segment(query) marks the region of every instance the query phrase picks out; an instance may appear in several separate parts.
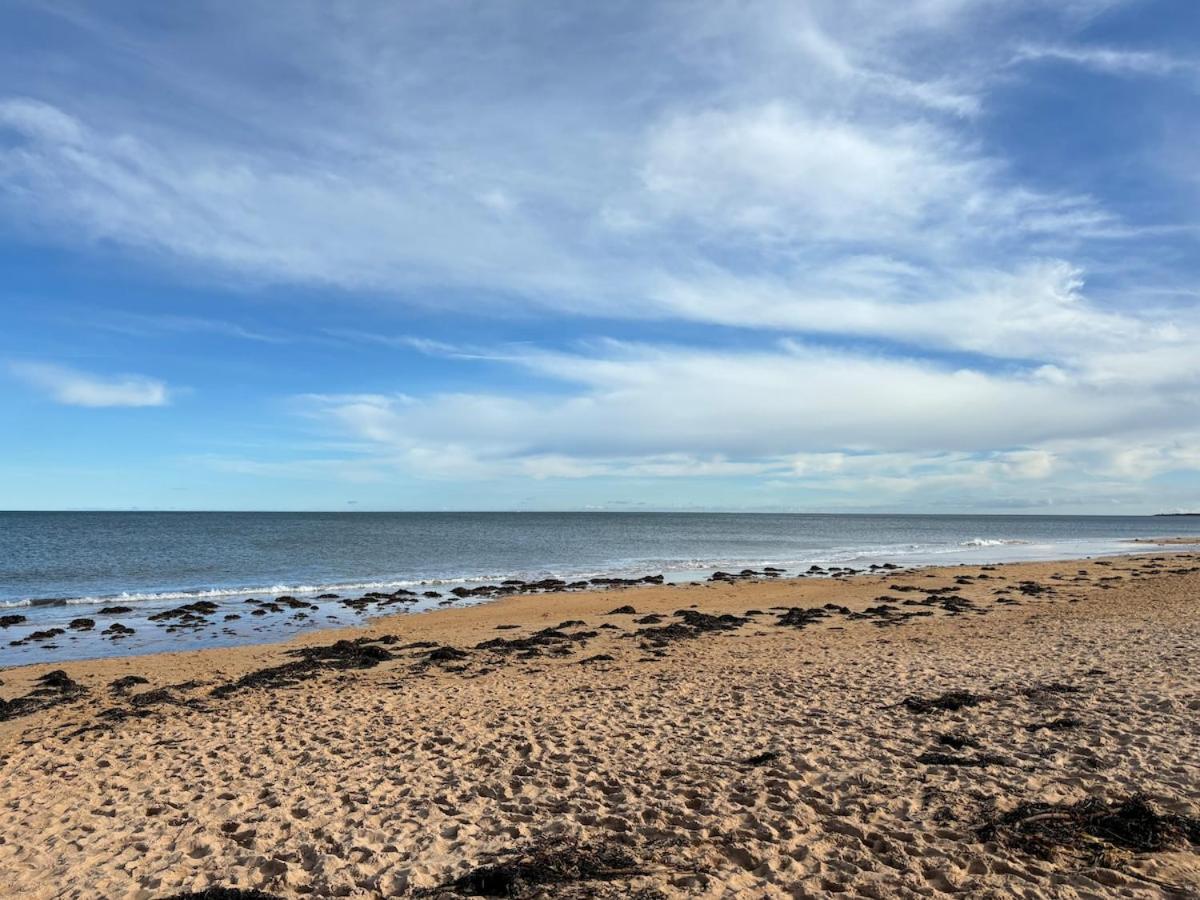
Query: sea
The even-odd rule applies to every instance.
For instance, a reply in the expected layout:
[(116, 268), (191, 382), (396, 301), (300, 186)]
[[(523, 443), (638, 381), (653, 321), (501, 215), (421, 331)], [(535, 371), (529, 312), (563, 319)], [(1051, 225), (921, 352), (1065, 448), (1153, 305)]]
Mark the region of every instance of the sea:
[[(508, 513), (72, 512), (0, 512), (0, 618), (25, 617), (0, 629), (0, 667), (50, 661), (278, 641), (302, 631), (362, 623), (372, 610), (359, 612), (317, 595), (357, 596), (370, 591), (436, 591), (444, 597), (387, 609), (412, 615), (437, 607), (451, 588), (518, 579), (664, 576), (669, 583), (703, 580), (715, 571), (772, 566), (797, 574), (812, 565), (860, 567), (891, 562), (905, 566), (975, 564), (1025, 560), (1074, 559), (1156, 549), (1129, 540), (1194, 536), (1200, 544), (1200, 517), (742, 514), (732, 513), (512, 512)], [(222, 606), (211, 627), (170, 633), (149, 616), (200, 599)], [(318, 608), (298, 617), (293, 609), (262, 616), (248, 617), (246, 601), (285, 595), (312, 601)], [(133, 631), (117, 638), (103, 632), (115, 623)], [(90, 630), (68, 627), (82, 617), (96, 622)], [(30, 640), (30, 635), (55, 629), (64, 633)], [(128, 612), (99, 613), (117, 605)]]

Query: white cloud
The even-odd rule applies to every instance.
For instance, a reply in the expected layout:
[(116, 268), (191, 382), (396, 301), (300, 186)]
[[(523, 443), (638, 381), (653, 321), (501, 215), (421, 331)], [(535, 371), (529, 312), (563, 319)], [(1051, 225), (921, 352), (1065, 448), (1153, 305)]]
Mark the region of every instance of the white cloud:
[(652, 136), (642, 177), (651, 203), (667, 214), (685, 215), (710, 228), (752, 232), (778, 238), (806, 235), (815, 240), (870, 240), (904, 233), (923, 222), (948, 215), (947, 202), (975, 194), (985, 175), (985, 165), (962, 152), (933, 128), (920, 123), (873, 129), (848, 121), (807, 117), (778, 102), (758, 108), (710, 111), (680, 115), (664, 123)]
[[(992, 125), (994, 91), (1014, 88), (1013, 34), (1024, 40), (1015, 60), (1053, 59), (1110, 72), (1169, 75), (1194, 65), (1162, 54), (1077, 45), (1075, 26), (1115, 0), (837, 0), (634, 4), (621, 7), (618, 29), (603, 4), (556, 15), (501, 1), (455, 17), (440, 3), (360, 5), (351, 18), (323, 3), (295, 2), (282, 22), (267, 3), (230, 6), (220, 46), (198, 28), (150, 37), (88, 5), (56, 4), (101, 47), (121, 47), (126, 59), (90, 61), (98, 83), (84, 93), (49, 70), (29, 97), (0, 98), (0, 215), (50, 241), (101, 242), (207, 277), (343, 288), (455, 314), (461, 310), (621, 320), (689, 321), (712, 345), (728, 338), (755, 351), (603, 344), (575, 352), (449, 346), (420, 337), (341, 329), (323, 335), (516, 369), (533, 387), (404, 396), (380, 375), (357, 395), (309, 396), (299, 402), (319, 426), (367, 445), (362, 461), (214, 462), (250, 474), (368, 478), (397, 468), (446, 478), (765, 477), (850, 492), (1038, 490), (1083, 474), (1126, 483), (1192, 467), (1185, 427), (1200, 407), (1200, 311), (1151, 303), (1152, 290), (1116, 290), (1113, 282), (1152, 282), (1155, 248), (1135, 242), (1165, 223), (1125, 220), (1074, 169), (1049, 188)], [(165, 384), (133, 375), (110, 380), (38, 365), (22, 376), (66, 403), (167, 402)], [(150, 334), (204, 332), (270, 343), (286, 337), (213, 318), (163, 315), (109, 322)], [(157, 72), (144, 96), (107, 84), (108, 61)]]
[(160, 380), (139, 375), (101, 376), (49, 363), (17, 362), (10, 364), (10, 371), (23, 381), (43, 391), (56, 402), (65, 405), (88, 407), (153, 407), (167, 405), (171, 397), (166, 384)]
[[(1015, 15), (985, 0), (930, 0), (898, 7), (879, 2), (764, 3), (713, 3), (700, 10), (649, 4), (597, 60), (563, 44), (555, 22), (500, 3), (484, 17), (446, 21), (438, 4), (363, 7), (345, 22), (319, 4), (292, 4), (286, 43), (262, 26), (253, 3), (229, 30), (238, 53), (183, 30), (169, 46), (133, 35), (87, 8), (64, 7), (74, 23), (139, 57), (162, 78), (156, 100), (184, 95), (194, 115), (213, 119), (192, 128), (127, 107), (85, 108), (76, 94), (0, 100), (0, 125), (14, 138), (0, 148), (0, 203), (53, 240), (105, 239), (139, 252), (267, 281), (322, 284), (400, 294), (413, 303), (460, 303), (495, 311), (516, 304), (571, 313), (626, 317), (673, 316), (678, 308), (654, 296), (661, 284), (691, 283), (697, 269), (714, 269), (728, 282), (752, 282), (781, 267), (806, 285), (812, 268), (827, 271), (866, 255), (905, 263), (926, 280), (982, 267), (1019, 272), (1042, 241), (1073, 246), (1122, 226), (1092, 198), (1050, 194), (1022, 185), (962, 124), (983, 102), (1001, 50), (978, 47), (978, 25)], [(296, 73), (319, 110), (301, 109), (238, 71), (244, 60), (260, 58)], [(905, 289), (906, 279), (876, 268), (874, 301), (887, 302)], [(475, 288), (431, 299), (425, 288)], [(1020, 7), (1063, 8), (1046, 0), (1029, 0)], [(557, 90), (530, 93), (529, 84), (545, 81)], [(230, 66), (212, 64), (228, 52)]]
[(974, 454), (1012, 447), (993, 462), (997, 474), (1015, 478), (1044, 477), (1054, 471), (1056, 455), (1040, 446), (1049, 442), (1169, 428), (1179, 417), (1196, 413), (1196, 398), (1168, 403), (1137, 388), (1109, 385), (1102, 391), (1078, 382), (1053, 382), (1030, 372), (998, 374), (791, 344), (781, 351), (736, 353), (609, 343), (589, 355), (515, 351), (505, 360), (571, 390), (517, 395), (462, 393), (417, 397), (384, 395), (307, 397), (306, 410), (333, 428), (405, 454), (420, 449), (436, 460), (441, 449), (458, 459), (465, 453), (479, 463), (568, 458), (592, 464), (615, 461), (632, 471), (636, 460), (719, 461), (825, 474), (849, 465), (847, 454), (956, 452)]
[(1050, 60), (1069, 63), (1111, 74), (1166, 76), (1181, 73), (1200, 75), (1200, 60), (1183, 60), (1161, 52), (1128, 50), (1097, 46), (1050, 44), (1025, 44), (1019, 48), (1014, 58), (1015, 62)]
[(754, 326), (829, 336), (852, 335), (898, 342), (928, 349), (962, 351), (1000, 358), (1049, 362), (1041, 377), (1048, 379), (1080, 378), (1098, 384), (1137, 378), (1147, 386), (1200, 375), (1200, 359), (1191, 350), (1200, 339), (1200, 317), (1195, 310), (1166, 311), (1147, 304), (1140, 310), (1105, 310), (1085, 296), (1083, 272), (1062, 259), (1031, 262), (1015, 271), (971, 269), (937, 273), (903, 267), (888, 259), (846, 259), (839, 265), (753, 279), (733, 277), (719, 270), (699, 271), (688, 279), (664, 279), (655, 288), (655, 298), (678, 317), (733, 325)]

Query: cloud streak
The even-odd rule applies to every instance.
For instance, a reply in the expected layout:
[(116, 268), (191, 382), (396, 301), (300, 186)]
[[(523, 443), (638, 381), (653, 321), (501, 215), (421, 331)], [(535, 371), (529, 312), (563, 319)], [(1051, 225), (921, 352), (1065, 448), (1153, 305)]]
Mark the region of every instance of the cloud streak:
[(1181, 59), (1162, 52), (1130, 50), (1099, 46), (1028, 44), (1018, 48), (1013, 62), (1044, 61), (1065, 62), (1101, 72), (1118, 75), (1143, 75), (1164, 77), (1182, 73), (1200, 77), (1200, 60)]
[(14, 362), (9, 365), (11, 373), (21, 380), (44, 393), (56, 402), (63, 405), (95, 408), (114, 407), (159, 407), (170, 403), (170, 393), (166, 384), (161, 380), (139, 375), (124, 375), (108, 376), (92, 374), (67, 367), (43, 362)]

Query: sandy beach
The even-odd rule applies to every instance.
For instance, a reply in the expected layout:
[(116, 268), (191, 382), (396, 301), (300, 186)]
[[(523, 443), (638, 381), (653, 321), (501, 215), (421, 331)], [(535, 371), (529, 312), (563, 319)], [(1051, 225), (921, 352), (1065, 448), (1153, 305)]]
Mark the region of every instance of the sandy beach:
[(1173, 553), (1081, 561), (882, 572), (848, 578), (752, 579), (515, 597), (468, 608), (378, 619), (365, 629), (317, 632), (286, 644), (13, 668), (0, 672), (0, 873), (6, 897), (167, 898), (223, 887), (283, 898), (502, 895), (564, 897), (920, 897), (943, 893), (977, 897), (1152, 897), (1200, 894), (1200, 671), (1200, 555)]

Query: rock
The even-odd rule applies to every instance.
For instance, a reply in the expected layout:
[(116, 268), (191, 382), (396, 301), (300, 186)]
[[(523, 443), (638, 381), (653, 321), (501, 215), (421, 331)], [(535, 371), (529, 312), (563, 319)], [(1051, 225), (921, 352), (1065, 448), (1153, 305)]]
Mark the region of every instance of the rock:
[(13, 625), (21, 624), (26, 621), (26, 617), (23, 615), (14, 614), (12, 615), (8, 615), (0, 616), (0, 628), (7, 628)]
[(88, 618), (78, 618), (71, 621), (68, 627), (75, 630), (89, 630), (93, 629), (95, 625), (95, 620)]
[(65, 633), (62, 628), (54, 628), (41, 631), (36, 631), (27, 636), (24, 640), (33, 641), (37, 641), (49, 639), (56, 637)]

